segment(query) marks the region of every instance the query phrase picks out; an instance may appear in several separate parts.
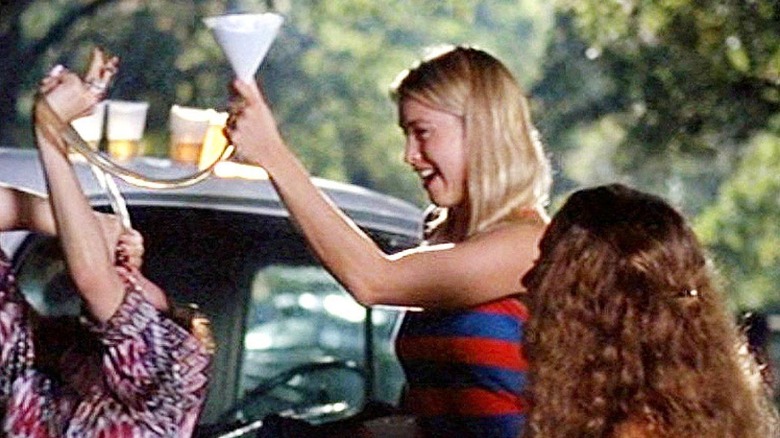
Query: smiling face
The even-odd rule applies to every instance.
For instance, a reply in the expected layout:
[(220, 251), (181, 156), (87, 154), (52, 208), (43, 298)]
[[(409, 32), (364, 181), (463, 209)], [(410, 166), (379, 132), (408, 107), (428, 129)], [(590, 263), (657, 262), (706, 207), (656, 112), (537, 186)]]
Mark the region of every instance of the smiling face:
[(400, 123), (406, 138), (404, 159), (420, 177), (431, 201), (441, 207), (453, 207), (465, 201), (467, 173), (467, 155), (462, 117), (442, 111), (436, 110), (415, 99), (407, 98), (399, 103)]

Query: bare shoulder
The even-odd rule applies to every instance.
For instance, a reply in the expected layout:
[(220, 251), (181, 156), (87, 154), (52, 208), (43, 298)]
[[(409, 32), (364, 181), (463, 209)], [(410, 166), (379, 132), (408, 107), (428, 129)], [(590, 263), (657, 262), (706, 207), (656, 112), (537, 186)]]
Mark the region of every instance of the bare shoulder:
[(535, 244), (540, 240), (545, 231), (547, 224), (542, 221), (508, 221), (497, 225), (475, 235), (471, 240), (477, 242), (487, 240), (493, 240), (512, 241), (516, 243), (527, 243), (531, 242)]

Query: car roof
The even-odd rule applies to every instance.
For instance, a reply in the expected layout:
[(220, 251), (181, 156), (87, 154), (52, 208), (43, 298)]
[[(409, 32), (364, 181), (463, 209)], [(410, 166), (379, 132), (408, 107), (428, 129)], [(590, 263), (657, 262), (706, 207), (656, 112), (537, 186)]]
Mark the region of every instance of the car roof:
[[(245, 165), (244, 169), (254, 170), (255, 177), (224, 177), (212, 176), (199, 183), (184, 188), (151, 190), (134, 186), (117, 179), (117, 183), (129, 207), (199, 208), (221, 211), (280, 217), (287, 217), (288, 214), (272, 184), (263, 174), (262, 169)], [(359, 225), (373, 230), (418, 239), (421, 235), (422, 212), (418, 207), (406, 201), (358, 186), (314, 177), (313, 183), (322, 190)], [(0, 183), (20, 188), (46, 193), (46, 186), (36, 149), (0, 148)], [(140, 157), (120, 164), (134, 171), (151, 177), (168, 179), (181, 177), (196, 172), (195, 166), (177, 163), (170, 160), (150, 157)], [(109, 206), (108, 197), (95, 179), (86, 161), (81, 158), (74, 165), (85, 193), (94, 206)]]

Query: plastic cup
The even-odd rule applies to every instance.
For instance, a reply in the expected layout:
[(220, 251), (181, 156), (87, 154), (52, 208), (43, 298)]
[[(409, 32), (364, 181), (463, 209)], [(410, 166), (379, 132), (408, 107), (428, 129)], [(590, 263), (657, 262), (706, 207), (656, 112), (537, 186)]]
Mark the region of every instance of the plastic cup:
[(137, 101), (126, 101), (110, 100), (107, 107), (108, 111), (107, 129), (108, 147), (109, 154), (113, 157), (119, 160), (126, 160), (139, 155), (141, 142), (145, 129), (146, 119), (149, 103)]
[(105, 102), (101, 102), (96, 105), (92, 114), (72, 121), (71, 125), (88, 144), (92, 149), (97, 150), (99, 144), (102, 139), (106, 104)]
[(197, 164), (199, 159), (204, 138), (208, 129), (210, 121), (214, 111), (210, 109), (204, 109), (172, 105), (170, 112), (169, 122), (170, 134), (170, 155), (172, 159), (181, 162), (192, 164)]

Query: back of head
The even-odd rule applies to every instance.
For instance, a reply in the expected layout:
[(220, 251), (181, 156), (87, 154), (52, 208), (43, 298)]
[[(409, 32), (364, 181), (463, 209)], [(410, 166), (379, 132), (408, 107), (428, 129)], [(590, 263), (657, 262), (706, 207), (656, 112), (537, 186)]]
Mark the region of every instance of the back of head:
[(52, 317), (33, 315), (32, 324), (33, 341), (35, 346), (35, 367), (56, 382), (64, 382), (71, 390), (85, 391), (102, 381), (101, 360), (101, 353), (104, 347), (99, 341), (76, 316), (66, 315)]
[(398, 77), (391, 91), (393, 99), (399, 103), (405, 99), (415, 99), (432, 108), (461, 117), (464, 124), (465, 142), (468, 152), (468, 198), (464, 204), (450, 209), (446, 225), (448, 238), (459, 240), (503, 221), (519, 210), (540, 209), (546, 204), (551, 183), (550, 168), (531, 118), (528, 101), (519, 85), (509, 70), (495, 57), (482, 50), (470, 47), (457, 46), (438, 51)]
[(681, 215), (661, 199), (618, 184), (583, 190), (573, 194), (553, 219), (540, 245), (541, 253), (537, 266), (522, 279), (531, 296), (531, 319), (528, 342), (532, 373), (532, 395), (535, 400), (529, 428), (534, 436), (612, 436), (622, 424), (646, 424), (661, 436), (766, 437), (773, 426), (773, 414), (749, 355), (745, 354), (736, 326), (720, 295), (714, 288), (708, 263), (699, 243)]

